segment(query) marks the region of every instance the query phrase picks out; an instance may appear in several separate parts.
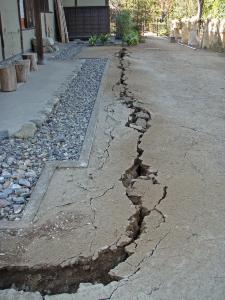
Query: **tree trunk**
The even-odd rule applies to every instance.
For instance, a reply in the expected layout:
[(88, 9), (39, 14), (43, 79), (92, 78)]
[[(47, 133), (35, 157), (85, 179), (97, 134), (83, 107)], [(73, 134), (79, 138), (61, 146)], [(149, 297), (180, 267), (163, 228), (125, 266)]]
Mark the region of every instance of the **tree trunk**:
[(8, 92), (15, 91), (17, 88), (17, 83), (15, 66), (11, 65), (7, 65), (9, 66), (4, 66), (0, 68), (0, 78), (1, 90), (4, 92)]
[(198, 13), (197, 14), (198, 20), (201, 20), (203, 12), (203, 10), (204, 0), (198, 0)]
[(28, 60), (25, 60), (17, 61), (15, 64), (17, 78), (17, 82), (19, 83), (23, 82), (27, 82), (28, 76), (30, 72), (30, 60), (26, 59)]

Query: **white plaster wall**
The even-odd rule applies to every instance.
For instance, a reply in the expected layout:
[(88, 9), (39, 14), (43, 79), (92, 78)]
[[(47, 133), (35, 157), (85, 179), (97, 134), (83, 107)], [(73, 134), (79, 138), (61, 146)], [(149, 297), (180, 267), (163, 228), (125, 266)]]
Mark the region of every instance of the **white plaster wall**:
[(42, 32), (43, 38), (48, 37), (50, 37), (54, 39), (55, 41), (55, 21), (54, 14), (52, 13), (43, 13), (41, 14)]
[(17, 0), (0, 0), (0, 9), (2, 18), (3, 34), (4, 41), (5, 45), (5, 54), (6, 58), (8, 58), (21, 52), (20, 28), (19, 23)]
[(74, 7), (75, 5), (75, 0), (63, 0), (63, 6), (66, 7)]
[(54, 0), (49, 0), (49, 10), (50, 12), (54, 12)]
[(2, 53), (2, 49), (0, 44), (0, 61), (3, 60)]
[[(77, 0), (77, 6), (105, 6), (105, 0)], [(63, 6), (66, 7), (74, 7), (75, 5), (75, 0), (63, 0)]]
[(105, 0), (77, 0), (77, 5), (80, 6), (105, 6)]
[(32, 46), (31, 44), (31, 40), (35, 37), (35, 30), (33, 29), (27, 29), (22, 31), (23, 41), (24, 51), (28, 51), (31, 50)]

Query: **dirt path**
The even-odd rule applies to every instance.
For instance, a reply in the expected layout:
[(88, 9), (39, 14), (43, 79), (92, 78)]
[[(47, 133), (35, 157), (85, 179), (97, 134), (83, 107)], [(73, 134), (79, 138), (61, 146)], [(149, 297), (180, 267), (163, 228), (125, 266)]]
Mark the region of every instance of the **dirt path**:
[[(223, 55), (202, 51), (195, 51), (158, 39), (150, 39), (143, 45), (125, 50), (104, 48), (87, 49), (79, 55), (85, 57), (108, 56), (110, 61), (106, 79), (104, 83), (96, 133), (88, 168), (84, 169), (71, 168), (58, 170), (54, 175), (36, 218), (35, 229), (31, 234), (24, 232), (14, 236), (5, 233), (1, 233), (1, 252), (5, 253), (10, 246), (10, 252), (1, 259), (1, 286), (8, 289), (14, 282), (19, 289), (26, 287), (33, 291), (37, 290), (43, 293), (72, 293), (76, 291), (79, 283), (84, 282), (76, 293), (69, 295), (44, 296), (45, 300), (110, 299), (223, 299), (225, 294), (225, 260), (224, 241), (225, 221), (224, 217), (225, 205), (224, 197), (225, 187), (224, 159), (225, 153), (225, 95), (224, 90), (225, 60)], [(96, 285), (89, 285), (95, 281), (100, 283)], [(75, 195), (79, 195), (77, 203)]]

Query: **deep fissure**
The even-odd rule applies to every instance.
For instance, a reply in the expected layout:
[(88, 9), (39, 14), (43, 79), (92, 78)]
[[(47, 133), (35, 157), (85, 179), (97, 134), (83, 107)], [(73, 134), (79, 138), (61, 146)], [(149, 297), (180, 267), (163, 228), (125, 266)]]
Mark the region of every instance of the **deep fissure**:
[[(136, 213), (130, 217), (127, 229), (127, 235), (130, 240), (125, 245), (121, 246), (116, 243), (116, 247), (111, 247), (112, 245), (105, 249), (100, 251), (96, 257), (79, 257), (77, 261), (70, 260), (64, 261), (63, 264), (52, 266), (47, 265), (30, 267), (26, 266), (21, 266), (5, 267), (0, 270), (0, 288), (4, 289), (13, 287), (20, 290), (29, 291), (38, 291), (43, 295), (49, 294), (70, 293), (76, 293), (80, 283), (100, 283), (107, 284), (113, 281), (119, 281), (121, 278), (109, 274), (110, 271), (128, 258), (131, 254), (127, 253), (126, 247), (138, 240), (143, 230), (143, 226), (144, 218), (154, 210), (158, 210), (157, 207), (167, 194), (167, 187), (165, 187), (163, 197), (159, 200), (157, 205), (151, 210), (142, 206), (142, 199), (140, 195), (132, 195), (133, 183), (139, 178), (146, 180), (151, 180), (153, 184), (157, 184), (157, 172), (152, 172), (149, 166), (143, 163), (141, 159), (144, 151), (140, 146), (143, 137), (145, 133), (150, 127), (151, 114), (145, 109), (135, 105), (136, 100), (131, 91), (129, 90), (126, 73), (125, 58), (128, 54), (126, 48), (122, 48), (118, 54), (119, 62), (118, 68), (121, 72), (119, 80), (117, 84), (121, 89), (119, 96), (119, 100), (128, 108), (132, 110), (127, 122), (125, 125), (130, 128), (139, 132), (140, 134), (137, 140), (137, 154), (132, 165), (121, 177), (121, 181), (126, 190), (126, 194), (128, 198), (136, 208)], [(165, 222), (165, 217), (161, 212), (163, 221)], [(111, 144), (111, 140), (108, 145), (107, 152)], [(112, 140), (115, 138), (112, 135)]]

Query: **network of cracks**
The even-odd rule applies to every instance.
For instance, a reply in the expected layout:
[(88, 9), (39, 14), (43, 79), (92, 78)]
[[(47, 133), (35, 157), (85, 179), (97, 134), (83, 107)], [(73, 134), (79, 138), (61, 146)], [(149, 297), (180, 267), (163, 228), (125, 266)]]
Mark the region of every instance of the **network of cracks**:
[(50, 294), (71, 293), (75, 293), (79, 287), (79, 283), (101, 283), (105, 285), (113, 281), (118, 281), (123, 279), (113, 274), (109, 272), (123, 262), (125, 262), (131, 254), (126, 249), (130, 244), (134, 243), (139, 239), (145, 228), (144, 223), (145, 217), (155, 211), (160, 215), (162, 223), (166, 221), (165, 215), (158, 209), (158, 205), (167, 197), (167, 186), (162, 186), (162, 195), (154, 207), (149, 208), (144, 206), (142, 202), (142, 196), (137, 194), (134, 190), (134, 184), (137, 179), (145, 180), (154, 185), (159, 184), (157, 171), (152, 171), (149, 165), (145, 164), (142, 160), (142, 156), (145, 150), (141, 148), (142, 139), (146, 132), (150, 129), (151, 115), (149, 111), (141, 107), (139, 103), (135, 98), (129, 87), (126, 74), (129, 67), (127, 63), (128, 52), (126, 48), (122, 48), (117, 55), (119, 63), (120, 77), (116, 85), (119, 86), (119, 101), (127, 107), (131, 112), (125, 126), (129, 127), (139, 133), (137, 141), (136, 156), (129, 169), (125, 170), (121, 177), (121, 183), (125, 187), (126, 195), (135, 207), (135, 214), (129, 218), (129, 225), (126, 231), (128, 237), (127, 242), (120, 246), (106, 248), (100, 251), (96, 257), (81, 257), (72, 264), (64, 266), (47, 266), (27, 267), (19, 266), (2, 268), (0, 271), (0, 288), (3, 289), (14, 287), (19, 290), (32, 291), (38, 291), (43, 295)]

